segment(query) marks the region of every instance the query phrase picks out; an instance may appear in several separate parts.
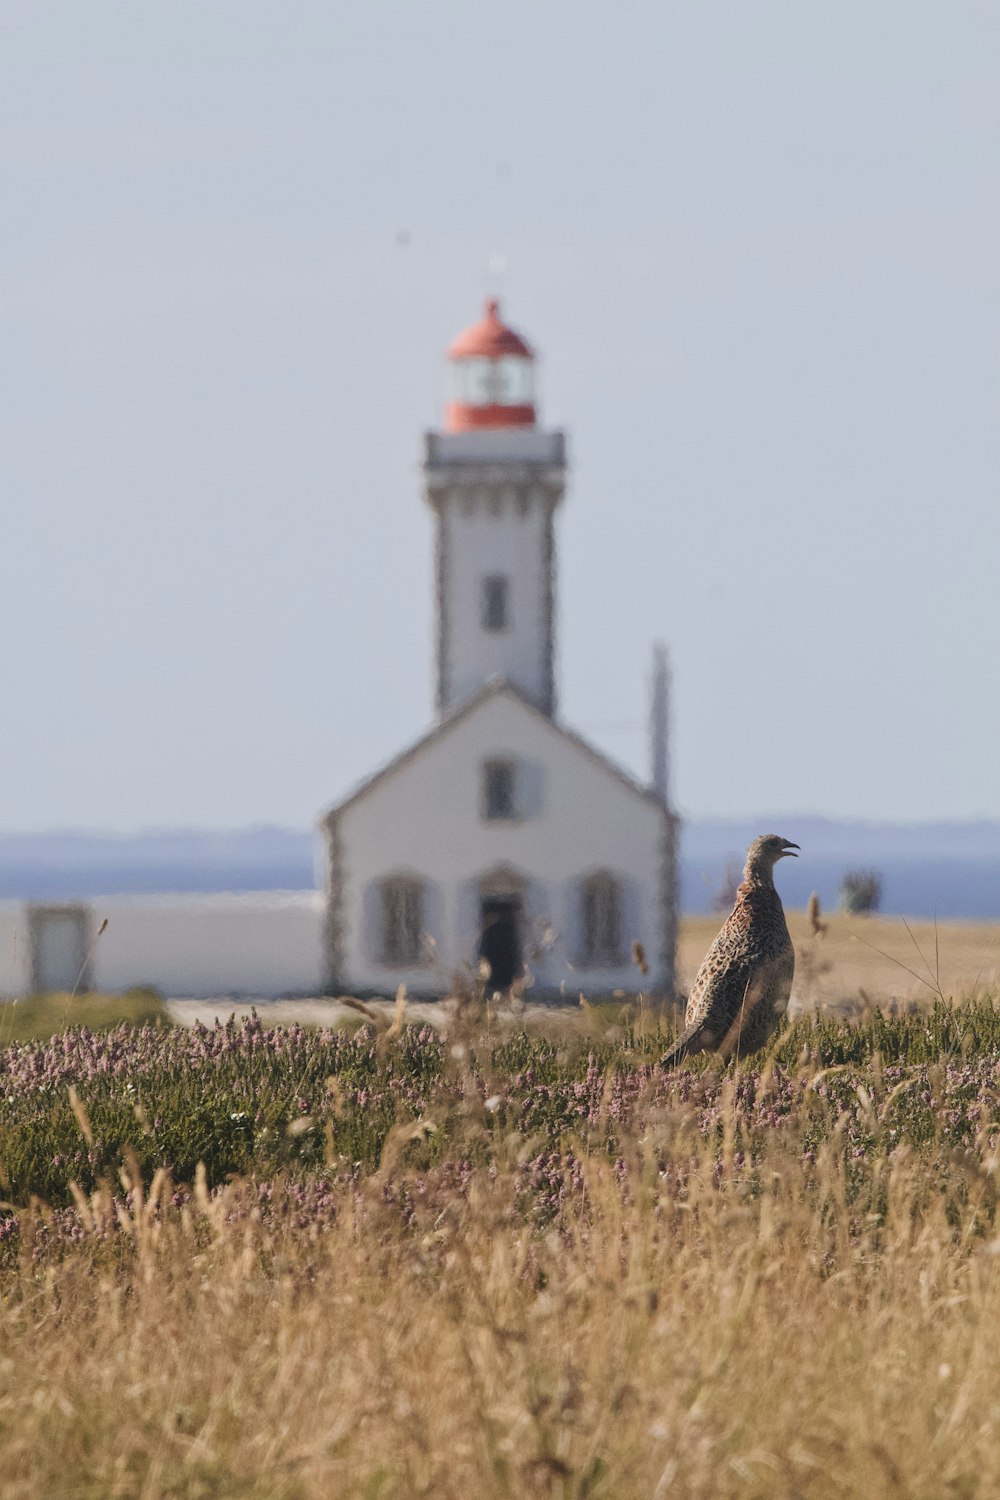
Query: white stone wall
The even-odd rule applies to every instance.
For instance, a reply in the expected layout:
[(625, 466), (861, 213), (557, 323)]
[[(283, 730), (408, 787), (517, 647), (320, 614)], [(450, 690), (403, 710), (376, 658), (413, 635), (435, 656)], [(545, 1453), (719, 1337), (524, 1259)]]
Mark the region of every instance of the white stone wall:
[(0, 905), (0, 999), (16, 998), (27, 994), (30, 982), (30, 947), (26, 903), (15, 901), (2, 901)]
[(264, 892), (226, 895), (113, 898), (92, 903), (98, 924), (106, 915), (109, 927), (96, 942), (93, 967), (95, 988), (114, 992), (150, 982), (169, 996), (175, 996), (317, 994), (322, 983), (322, 898), (315, 892)]
[[(505, 677), (550, 712), (554, 706), (553, 659), (554, 513), (562, 497), (565, 479), (565, 441), (563, 433), (532, 428), (425, 434), (424, 491), (435, 514), (436, 548), (438, 708), (445, 712), (471, 697), (493, 677)], [(509, 579), (511, 624), (504, 631), (485, 631), (482, 624), (482, 580), (492, 574)]]
[[(449, 707), (471, 697), (493, 676), (507, 677), (539, 703), (547, 700), (549, 631), (547, 530), (550, 524), (548, 500), (540, 489), (520, 502), (516, 487), (500, 488), (497, 499), (470, 490), (465, 498), (453, 495), (443, 502), (439, 524), (445, 529), (444, 544), (447, 565), (444, 606), (447, 636), (445, 647)], [(509, 625), (502, 631), (485, 630), (482, 623), (483, 578), (496, 574), (509, 579)]]
[[(487, 696), (338, 815), (336, 832), (340, 850), (342, 982), (351, 988), (392, 994), (401, 981), (414, 993), (442, 990), (462, 963), (475, 960), (479, 936), (479, 883), (495, 868), (506, 865), (525, 878), (525, 951), (539, 990), (595, 994), (638, 987), (640, 977), (628, 961), (616, 969), (587, 970), (580, 967), (579, 886), (584, 877), (602, 868), (619, 876), (625, 889), (625, 947), (638, 938), (645, 946), (655, 970), (644, 983), (652, 988), (662, 985), (664, 811), (660, 805), (620, 779), (601, 760), (560, 733), (551, 722), (504, 689)], [(429, 894), (427, 927), (436, 944), (436, 959), (406, 968), (388, 967), (379, 961), (378, 890), (380, 880), (391, 874), (418, 875)], [(529, 793), (526, 816), (512, 823), (487, 822), (482, 818), (480, 768), (484, 758), (508, 755), (523, 769)], [(548, 926), (556, 942), (538, 957), (531, 956), (532, 940)]]
[[(108, 928), (92, 941), (91, 988), (111, 993), (152, 985), (168, 997), (315, 995), (321, 992), (323, 976), (323, 900), (320, 892), (262, 892), (242, 894), (93, 897), (82, 903), (90, 909), (94, 934), (106, 918)], [(0, 995), (8, 997), (27, 994), (31, 983), (26, 904), (4, 903), (0, 909)]]

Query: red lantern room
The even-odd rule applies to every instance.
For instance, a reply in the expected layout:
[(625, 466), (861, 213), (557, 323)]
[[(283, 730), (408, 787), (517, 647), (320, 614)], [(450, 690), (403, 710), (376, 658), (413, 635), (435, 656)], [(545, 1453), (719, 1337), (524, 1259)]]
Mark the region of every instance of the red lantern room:
[(451, 398), (445, 411), (445, 430), (449, 432), (534, 426), (536, 422), (534, 399), (534, 354), (530, 346), (500, 319), (498, 301), (491, 299), (486, 302), (484, 317), (459, 335), (448, 349), (451, 372)]

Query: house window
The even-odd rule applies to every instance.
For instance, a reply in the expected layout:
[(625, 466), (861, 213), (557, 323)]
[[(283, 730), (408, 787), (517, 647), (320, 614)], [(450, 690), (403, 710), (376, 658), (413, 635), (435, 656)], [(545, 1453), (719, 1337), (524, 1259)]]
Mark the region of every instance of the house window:
[(486, 820), (509, 820), (516, 817), (515, 779), (515, 763), (506, 759), (493, 759), (485, 762), (483, 768), (483, 809)]
[(483, 579), (482, 600), (482, 625), (484, 630), (498, 632), (507, 628), (509, 624), (509, 579), (503, 575), (488, 575)]
[(623, 907), (621, 883), (608, 872), (599, 872), (584, 880), (582, 887), (582, 908), (583, 956), (584, 962), (596, 966), (614, 966), (622, 961)]
[(382, 961), (390, 965), (403, 965), (419, 962), (421, 955), (421, 943), (424, 926), (424, 905), (422, 882), (410, 877), (390, 877), (381, 883), (382, 931)]

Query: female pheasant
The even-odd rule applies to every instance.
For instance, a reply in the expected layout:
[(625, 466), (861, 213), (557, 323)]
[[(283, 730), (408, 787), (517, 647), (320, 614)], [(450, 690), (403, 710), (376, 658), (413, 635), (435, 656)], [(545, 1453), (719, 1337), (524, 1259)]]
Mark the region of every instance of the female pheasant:
[(683, 1033), (660, 1061), (667, 1068), (691, 1054), (710, 1049), (725, 1056), (749, 1054), (761, 1047), (772, 1034), (787, 1009), (794, 969), (794, 952), (773, 877), (774, 864), (785, 856), (795, 857), (799, 846), (776, 835), (763, 835), (751, 842), (735, 905), (702, 964), (688, 999)]

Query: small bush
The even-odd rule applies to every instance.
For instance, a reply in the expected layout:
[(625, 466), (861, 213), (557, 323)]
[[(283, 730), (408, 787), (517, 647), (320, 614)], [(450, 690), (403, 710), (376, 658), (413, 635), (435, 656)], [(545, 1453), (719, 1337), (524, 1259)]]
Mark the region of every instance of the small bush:
[(845, 872), (841, 888), (841, 902), (846, 911), (855, 915), (875, 913), (879, 909), (882, 895), (882, 879), (878, 872), (872, 869), (860, 869)]

